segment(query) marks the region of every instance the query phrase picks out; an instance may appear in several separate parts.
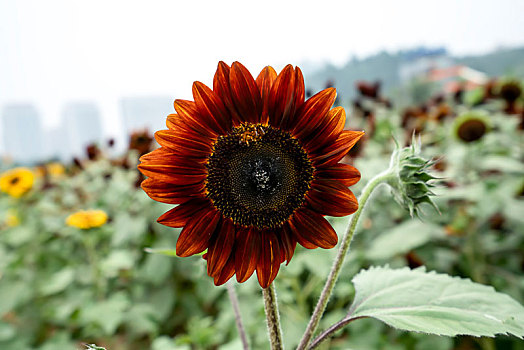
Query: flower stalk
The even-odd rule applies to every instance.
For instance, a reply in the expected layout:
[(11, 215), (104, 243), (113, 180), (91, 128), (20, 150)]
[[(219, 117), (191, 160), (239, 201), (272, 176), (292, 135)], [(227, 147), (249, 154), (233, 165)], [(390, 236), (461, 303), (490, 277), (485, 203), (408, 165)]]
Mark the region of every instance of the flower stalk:
[(360, 217), (374, 189), (382, 183), (387, 183), (390, 187), (395, 200), (413, 215), (419, 213), (421, 204), (426, 203), (432, 205), (438, 210), (430, 198), (432, 194), (430, 190), (432, 186), (431, 181), (437, 179), (427, 172), (433, 161), (424, 159), (420, 154), (420, 144), (414, 137), (411, 147), (400, 148), (397, 144), (397, 149), (392, 154), (389, 169), (377, 175), (368, 182), (362, 191), (359, 201), (359, 207), (352, 217), (341, 242), (339, 250), (319, 300), (304, 334), (297, 349), (302, 350), (306, 349), (309, 345), (327, 305), (349, 249)]
[(227, 290), (230, 301), (232, 305), (235, 317), (235, 322), (241, 339), (243, 350), (249, 349), (249, 345), (246, 334), (243, 324), (240, 312), (239, 304), (237, 296), (233, 282), (229, 281), (226, 285)]
[(265, 310), (268, 330), (270, 340), (271, 350), (283, 350), (282, 331), (281, 333), (280, 319), (274, 283), (271, 283), (267, 288), (263, 288), (262, 290), (264, 301)]
[(104, 281), (100, 271), (99, 264), (99, 260), (97, 255), (96, 248), (93, 243), (89, 236), (83, 235), (81, 241), (84, 248), (86, 252), (89, 264), (91, 268), (91, 272), (94, 284), (95, 290), (96, 295), (99, 300), (103, 300), (104, 288)]
[(314, 349), (317, 347), (325, 340), (329, 337), (335, 332), (340, 329), (352, 322), (356, 320), (365, 317), (353, 317), (349, 315), (345, 317), (340, 321), (336, 323), (323, 332), (313, 340), (309, 349)]
[(317, 328), (333, 290), (346, 256), (349, 250), (359, 219), (367, 202), (375, 188), (379, 185), (386, 182), (395, 177), (395, 173), (390, 168), (384, 172), (377, 175), (366, 184), (359, 199), (359, 207), (352, 217), (341, 242), (337, 256), (333, 264), (327, 280), (305, 332), (301, 340), (297, 349), (303, 350), (307, 348)]

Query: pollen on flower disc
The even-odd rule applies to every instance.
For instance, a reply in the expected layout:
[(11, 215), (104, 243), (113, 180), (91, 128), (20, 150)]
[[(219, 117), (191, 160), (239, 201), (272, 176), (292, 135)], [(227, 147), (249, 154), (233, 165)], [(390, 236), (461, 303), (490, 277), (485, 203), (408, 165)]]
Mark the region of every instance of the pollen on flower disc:
[(257, 126), (261, 135), (250, 141), (246, 140), (244, 134), (246, 126), (236, 128), (227, 135), (220, 137), (215, 144), (213, 153), (210, 157), (207, 165), (209, 173), (206, 186), (209, 197), (224, 216), (231, 218), (234, 223), (244, 226), (254, 226), (262, 229), (276, 227), (282, 224), (303, 202), (313, 176), (314, 169), (299, 141), (287, 133), (268, 126)]

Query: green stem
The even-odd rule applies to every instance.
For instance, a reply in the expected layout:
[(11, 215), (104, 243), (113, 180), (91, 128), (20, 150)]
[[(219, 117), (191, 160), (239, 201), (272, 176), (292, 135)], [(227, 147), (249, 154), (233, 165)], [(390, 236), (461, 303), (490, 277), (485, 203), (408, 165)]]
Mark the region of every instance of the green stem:
[(313, 340), (309, 349), (314, 349), (319, 346), (322, 342), (332, 335), (333, 333), (349, 324), (351, 322), (358, 319), (364, 318), (366, 317), (352, 317), (348, 315), (340, 321), (330, 327)]
[(302, 350), (307, 348), (317, 328), (333, 290), (351, 243), (360, 217), (371, 194), (376, 187), (394, 177), (395, 175), (390, 168), (384, 172), (377, 175), (368, 182), (362, 191), (359, 201), (359, 207), (356, 212), (352, 216), (343, 238), (336, 258), (317, 304), (304, 334), (297, 349)]
[(84, 236), (81, 240), (86, 251), (89, 264), (90, 264), (95, 286), (95, 291), (96, 295), (99, 300), (103, 299), (103, 290), (104, 288), (101, 274), (98, 265), (98, 259), (95, 246), (91, 243), (90, 237)]
[(494, 350), (496, 349), (494, 340), (493, 338), (483, 337), (479, 339), (479, 340), (482, 350)]
[[(485, 258), (482, 254), (482, 248), (477, 246), (478, 242), (478, 238), (476, 234), (478, 229), (474, 223), (468, 227), (464, 251), (466, 256), (471, 273), (471, 279), (477, 283), (486, 284), (484, 267), (485, 269)], [(495, 350), (495, 344), (492, 338), (483, 337), (478, 339), (478, 342), (482, 350)]]
[(271, 350), (283, 350), (282, 334), (281, 330), (280, 323), (277, 300), (276, 299), (276, 294), (274, 286), (274, 282), (266, 288), (262, 289), (264, 301), (267, 324), (270, 340)]
[(479, 283), (484, 284), (486, 283), (483, 271), (484, 259), (479, 259), (479, 255), (480, 249), (477, 245), (477, 240), (476, 233), (477, 229), (476, 225), (469, 225), (466, 238), (464, 250), (468, 263), (471, 273), (471, 279), (475, 282)]
[(249, 349), (249, 346), (245, 330), (243, 324), (240, 312), (239, 304), (234, 285), (232, 281), (226, 283), (227, 290), (232, 305), (235, 317), (235, 320), (239, 334), (241, 339), (242, 345), (243, 350)]

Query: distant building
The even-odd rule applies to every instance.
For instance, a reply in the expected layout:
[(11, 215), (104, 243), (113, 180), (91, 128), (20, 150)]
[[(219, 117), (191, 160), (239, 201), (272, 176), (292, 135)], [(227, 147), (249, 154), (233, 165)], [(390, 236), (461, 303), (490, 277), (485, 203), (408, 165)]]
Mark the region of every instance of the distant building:
[(127, 138), (134, 131), (146, 129), (152, 132), (162, 129), (166, 129), (166, 118), (169, 114), (174, 113), (173, 100), (171, 97), (165, 97), (160, 96), (156, 97), (129, 97), (121, 99), (121, 104), (124, 128), (125, 136)]
[(6, 157), (11, 159), (15, 162), (29, 164), (39, 161), (44, 155), (43, 133), (39, 114), (35, 107), (30, 104), (14, 104), (5, 106), (2, 112), (2, 124), (4, 151)]
[(69, 151), (69, 155), (85, 157), (85, 149), (88, 144), (101, 142), (103, 137), (100, 111), (96, 104), (89, 102), (79, 102), (75, 103), (70, 103), (65, 106), (62, 113), (62, 122), (65, 130), (61, 132), (66, 135), (62, 148), (67, 146)]
[(425, 75), (430, 70), (452, 66), (454, 64), (452, 59), (448, 56), (447, 49), (443, 48), (430, 49), (422, 47), (401, 53), (401, 62), (399, 68), (399, 76), (401, 81), (406, 82), (418, 77)]
[(60, 160), (66, 162), (70, 160), (72, 155), (72, 151), (69, 142), (69, 138), (66, 130), (64, 125), (60, 124), (60, 125), (52, 129), (46, 131), (44, 140), (45, 144), (45, 149), (46, 159), (53, 159)]
[(441, 91), (445, 93), (454, 93), (460, 89), (466, 90), (466, 91), (474, 89), (487, 83), (489, 79), (487, 75), (481, 72), (466, 66), (459, 65), (443, 68), (436, 68), (428, 71), (425, 77), (428, 82), (438, 83), (441, 87)]

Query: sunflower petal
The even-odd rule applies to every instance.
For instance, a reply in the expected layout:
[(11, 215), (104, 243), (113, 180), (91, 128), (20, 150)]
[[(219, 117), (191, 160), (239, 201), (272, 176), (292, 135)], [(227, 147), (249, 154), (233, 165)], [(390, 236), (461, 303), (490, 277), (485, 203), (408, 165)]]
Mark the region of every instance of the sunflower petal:
[(167, 128), (172, 130), (176, 129), (176, 125), (175, 121), (179, 118), (178, 114), (169, 114), (166, 119), (166, 126)]
[(305, 89), (304, 78), (301, 70), (299, 67), (295, 67), (295, 85), (293, 102), (294, 104), (294, 109), (293, 113), (301, 108), (305, 101)]
[(179, 186), (148, 178), (141, 183), (141, 186), (148, 196), (154, 200), (164, 203), (171, 204), (179, 204), (184, 203), (191, 199), (201, 196), (203, 197), (203, 193), (205, 186), (203, 180), (202, 182), (190, 185), (185, 185)]
[(304, 143), (309, 152), (315, 152), (316, 150), (331, 144), (335, 142), (344, 128), (346, 119), (346, 114), (343, 107), (335, 107), (328, 112), (323, 121), (316, 130), (310, 134), (310, 137)]
[(214, 276), (214, 284), (217, 286), (221, 285), (227, 282), (235, 273), (235, 254), (233, 253), (231, 254), (230, 254), (229, 258), (220, 272), (220, 273)]
[(176, 114), (170, 114), (166, 123), (169, 129), (173, 131), (178, 135), (183, 135), (187, 138), (201, 141), (202, 142), (206, 142), (211, 144), (215, 142), (217, 137), (215, 136), (204, 135), (193, 128), (180, 115)]
[(311, 187), (306, 196), (307, 203), (317, 212), (326, 215), (338, 217), (353, 214), (358, 208), (358, 202), (352, 191), (342, 184), (337, 181), (331, 180), (319, 179), (312, 182)]
[(166, 226), (175, 228), (179, 228), (184, 227), (189, 219), (197, 213), (203, 210), (209, 210), (210, 204), (209, 200), (201, 198), (196, 198), (179, 205), (165, 213), (157, 219), (157, 222)]
[(160, 148), (140, 157), (141, 164), (138, 165), (138, 169), (145, 175), (156, 180), (177, 185), (184, 185), (195, 184), (204, 181), (207, 173), (205, 166), (197, 161), (187, 157), (182, 157), (164, 148)]
[(277, 276), (281, 262), (280, 259), (280, 245), (277, 238), (273, 232), (267, 231), (263, 231), (261, 234), (261, 238), (260, 242), (261, 246), (260, 250), (260, 254), (256, 269), (259, 283), (262, 288), (267, 288)]
[(235, 227), (233, 223), (230, 219), (223, 219), (220, 229), (217, 229), (209, 244), (207, 260), (207, 271), (209, 276), (215, 276), (220, 274), (222, 269), (231, 255), (235, 240)]
[(286, 126), (287, 126), (291, 115), (295, 114), (294, 104), (295, 90), (295, 78), (296, 78), (293, 67), (291, 65), (287, 65), (280, 73), (277, 77), (274, 82), (269, 96), (268, 105), (269, 121), (270, 125), (287, 130)]
[(176, 111), (180, 118), (182, 118), (185, 124), (192, 129), (205, 136), (212, 137), (216, 137), (219, 133), (211, 127), (216, 123), (212, 120), (208, 120), (207, 116), (200, 114), (197, 107), (196, 102), (177, 99), (174, 102), (174, 107)]
[(238, 62), (233, 62), (230, 73), (230, 83), (232, 100), (242, 119), (245, 121), (253, 123), (259, 123), (263, 107), (260, 92), (255, 81), (250, 73), (243, 65)]
[(314, 177), (317, 178), (330, 180), (334, 180), (338, 181), (345, 186), (351, 186), (355, 184), (360, 180), (361, 176), (360, 171), (351, 165), (341, 163), (337, 163), (329, 167), (319, 168), (315, 171)]
[(300, 111), (298, 111), (298, 117), (292, 131), (295, 136), (301, 140), (306, 139), (320, 126), (335, 100), (336, 96), (336, 90), (333, 88), (328, 88), (319, 92), (307, 100), (303, 105)]
[(261, 122), (262, 124), (266, 124), (269, 120), (268, 112), (269, 104), (269, 97), (271, 90), (273, 84), (277, 76), (276, 71), (270, 66), (266, 66), (260, 73), (256, 79), (256, 82), (260, 92), (262, 101), (263, 109), (262, 107)]
[(260, 233), (257, 229), (251, 228), (245, 228), (247, 229), (242, 229), (237, 232), (237, 243), (235, 255), (235, 268), (237, 281), (241, 283), (247, 280), (253, 273), (257, 265), (259, 257), (260, 237)]
[[(306, 208), (302, 208), (295, 212), (290, 221), (290, 225), (295, 235), (297, 235), (297, 239), (302, 245), (301, 241), (309, 242), (309, 244), (303, 247), (309, 248), (311, 245), (327, 249), (333, 248), (338, 243), (338, 238), (335, 231), (326, 219), (320, 214)], [(299, 236), (302, 240), (298, 240)]]
[(319, 247), (306, 239), (301, 235), (297, 232), (294, 231), (296, 231), (295, 227), (290, 224), (292, 223), (289, 223), (289, 229), (297, 243), (307, 249), (315, 249)]
[(213, 90), (219, 97), (229, 112), (232, 118), (233, 126), (237, 126), (243, 121), (239, 114), (235, 105), (234, 105), (231, 93), (230, 80), (230, 68), (227, 64), (222, 61), (220, 61), (218, 65), (217, 70), (214, 76), (213, 83)]
[(208, 244), (210, 237), (213, 233), (218, 223), (221, 216), (219, 212), (212, 208), (210, 210), (201, 212), (200, 215), (195, 216), (190, 219), (187, 224), (181, 232), (176, 245), (176, 255), (182, 257), (186, 257), (203, 252), (208, 246)]
[(205, 116), (206, 120), (210, 123), (212, 128), (220, 134), (225, 134), (231, 130), (231, 119), (226, 111), (226, 108), (218, 96), (208, 87), (204, 83), (198, 82), (194, 82), (192, 91), (195, 100), (196, 106), (200, 114), (201, 115)]
[(317, 167), (325, 167), (333, 165), (339, 162), (349, 151), (364, 134), (364, 132), (347, 130), (342, 132), (337, 140), (332, 144), (314, 153), (311, 157), (315, 166)]
[(209, 139), (202, 137), (197, 138), (189, 136), (186, 132), (177, 130), (160, 130), (155, 133), (155, 138), (160, 145), (174, 152), (183, 156), (190, 157), (200, 158), (209, 156), (211, 154), (212, 148), (211, 144), (209, 143)]
[(281, 263), (286, 260), (286, 266), (290, 261), (292, 257), (293, 257), (297, 242), (293, 234), (292, 233), (288, 223), (286, 221), (282, 227), (279, 235), (276, 236), (280, 239), (281, 255)]
[(285, 130), (290, 130), (297, 121), (297, 118), (301, 115), (297, 113), (300, 109), (304, 103), (305, 96), (305, 92), (304, 79), (301, 71), (297, 66), (294, 72), (294, 77), (292, 87), (292, 97), (289, 102), (290, 104), (285, 107), (284, 113), (281, 120), (280, 127)]

